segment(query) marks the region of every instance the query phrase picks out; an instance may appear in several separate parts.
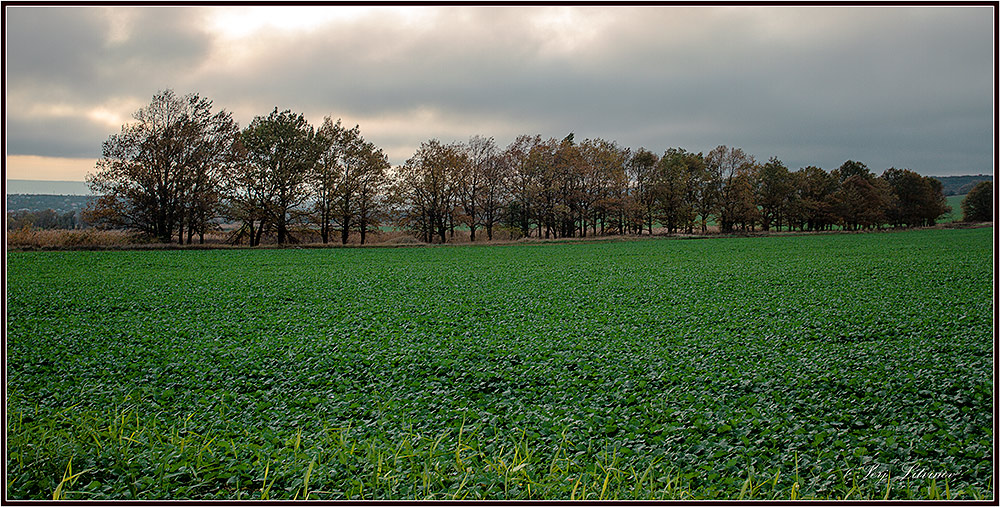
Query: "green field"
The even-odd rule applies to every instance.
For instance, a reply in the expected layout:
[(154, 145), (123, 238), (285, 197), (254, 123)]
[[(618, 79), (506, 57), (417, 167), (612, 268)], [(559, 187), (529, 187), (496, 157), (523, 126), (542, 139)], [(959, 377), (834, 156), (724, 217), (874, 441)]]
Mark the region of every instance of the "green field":
[(803, 236), (379, 249), (10, 252), (7, 261), (7, 497), (12, 498), (125, 499), (202, 498), (248, 499), (573, 498), (993, 498), (992, 228)]
[(942, 216), (938, 221), (940, 223), (946, 223), (957, 222), (962, 219), (962, 213), (961, 204), (967, 195), (955, 195), (946, 197), (947, 204), (952, 208), (950, 212)]

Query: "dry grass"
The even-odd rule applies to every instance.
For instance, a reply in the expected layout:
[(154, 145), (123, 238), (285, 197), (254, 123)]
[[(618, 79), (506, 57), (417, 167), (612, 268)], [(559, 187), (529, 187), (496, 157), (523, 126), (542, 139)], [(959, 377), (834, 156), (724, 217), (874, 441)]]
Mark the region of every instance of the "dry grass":
[[(13, 250), (49, 250), (192, 249), (247, 248), (246, 244), (231, 244), (230, 229), (207, 233), (204, 244), (198, 244), (199, 238), (195, 237), (193, 244), (185, 245), (175, 243), (156, 243), (138, 234), (119, 230), (99, 230), (94, 228), (82, 230), (36, 230), (25, 228), (6, 231), (6, 248)], [(502, 229), (494, 230), (493, 240), (487, 240), (485, 230), (479, 229), (475, 242), (470, 242), (468, 230), (456, 230), (454, 235), (447, 234), (447, 245), (498, 245), (527, 243), (631, 241), (667, 237), (683, 239), (735, 236), (771, 236), (823, 234), (856, 232), (832, 231), (809, 232), (793, 231), (763, 231), (720, 233), (717, 227), (710, 226), (704, 234), (697, 228), (693, 234), (680, 233), (668, 234), (665, 229), (655, 228), (651, 236), (646, 231), (641, 235), (605, 235), (567, 238), (521, 237), (518, 231)], [(334, 235), (327, 244), (323, 244), (318, 233), (304, 228), (291, 231), (296, 242), (284, 245), (276, 245), (274, 237), (267, 237), (259, 248), (333, 248), (345, 246), (350, 247), (392, 247), (430, 245), (406, 232), (397, 230), (378, 230), (369, 232), (364, 245), (360, 245), (360, 236), (356, 231), (350, 234), (347, 245), (342, 245), (340, 235)], [(968, 223), (956, 222), (937, 225), (929, 228), (975, 228), (992, 226), (992, 222), (978, 223)], [(880, 231), (885, 232), (896, 230), (890, 228)]]
[(125, 231), (89, 229), (81, 230), (34, 230), (27, 228), (7, 231), (6, 244), (9, 249), (34, 250), (87, 248), (104, 247), (123, 247), (136, 244), (138, 240), (134, 234)]

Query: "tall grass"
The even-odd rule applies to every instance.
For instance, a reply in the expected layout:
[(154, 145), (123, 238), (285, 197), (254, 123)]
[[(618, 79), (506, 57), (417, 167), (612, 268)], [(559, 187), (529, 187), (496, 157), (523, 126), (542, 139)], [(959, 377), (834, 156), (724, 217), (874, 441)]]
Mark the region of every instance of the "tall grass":
[(124, 231), (91, 229), (77, 230), (60, 230), (56, 229), (44, 230), (38, 230), (26, 228), (15, 230), (9, 230), (6, 237), (8, 249), (57, 249), (103, 247), (120, 247), (137, 243), (135, 235)]
[(698, 499), (777, 500), (818, 499), (982, 499), (992, 497), (992, 491), (972, 488), (956, 491), (935, 480), (861, 484), (858, 472), (843, 471), (832, 495), (819, 496), (793, 471), (748, 469), (746, 476), (706, 482), (697, 480), (701, 474), (664, 461), (626, 459), (615, 447), (571, 441), (565, 432), (554, 446), (532, 439), (524, 429), (512, 435), (491, 435), (488, 429), (458, 421), (438, 434), (428, 434), (403, 427), (400, 431), (371, 433), (353, 427), (326, 427), (314, 432), (300, 427), (294, 434), (276, 435), (267, 429), (230, 427), (223, 431), (203, 431), (191, 416), (174, 420), (148, 411), (143, 400), (128, 398), (117, 406), (87, 410), (75, 405), (45, 419), (39, 409), (8, 412), (7, 498), (27, 499), (317, 499), (464, 499), (675, 500)]

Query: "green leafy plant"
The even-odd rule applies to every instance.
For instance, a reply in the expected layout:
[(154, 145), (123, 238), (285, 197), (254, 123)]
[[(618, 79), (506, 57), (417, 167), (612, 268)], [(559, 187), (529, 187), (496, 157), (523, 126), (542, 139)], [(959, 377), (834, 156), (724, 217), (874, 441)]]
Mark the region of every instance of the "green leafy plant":
[(992, 228), (785, 237), (532, 244), (486, 247), (305, 250), (9, 252), (7, 263), (7, 498), (128, 499), (992, 499)]

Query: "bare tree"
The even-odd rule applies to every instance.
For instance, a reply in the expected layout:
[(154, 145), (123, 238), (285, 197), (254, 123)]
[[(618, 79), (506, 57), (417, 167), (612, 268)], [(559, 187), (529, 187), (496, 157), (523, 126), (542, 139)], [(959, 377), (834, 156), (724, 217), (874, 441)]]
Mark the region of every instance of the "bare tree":
[(102, 196), (88, 211), (89, 216), (111, 225), (140, 231), (165, 242), (170, 242), (176, 229), (178, 241), (183, 243), (186, 223), (192, 233), (196, 231), (203, 237), (207, 223), (217, 212), (218, 195), (214, 191), (220, 169), (230, 155), (238, 127), (225, 110), (212, 114), (212, 102), (195, 94), (179, 97), (170, 89), (155, 94), (149, 105), (139, 109), (132, 117), (137, 121), (122, 126), (122, 133), (113, 135), (103, 144), (103, 158), (97, 162), (96, 172), (88, 175), (88, 183), (93, 192)]
[(470, 241), (475, 242), (476, 229), (482, 224), (483, 203), (487, 177), (496, 156), (496, 148), (493, 139), (474, 135), (464, 147), (464, 156), (459, 160), (455, 175), (455, 185), (456, 195), (460, 210), (460, 219), (470, 230)]
[(481, 200), (480, 212), (481, 222), (486, 230), (488, 240), (493, 240), (494, 227), (501, 221), (501, 216), (509, 198), (509, 192), (510, 166), (504, 162), (503, 157), (496, 146), (493, 138), (489, 138), (487, 145), (484, 149), (485, 155), (481, 166), (483, 190)]
[(462, 151), (459, 145), (452, 144), (446, 145), (434, 139), (421, 144), (416, 153), (400, 168), (395, 188), (396, 201), (400, 209), (399, 224), (414, 231), (426, 242), (433, 242), (436, 234), (442, 244), (447, 241), (446, 234), (453, 220), (455, 195), (455, 172), (461, 161)]
[(385, 213), (386, 201), (385, 195), (388, 189), (388, 181), (386, 171), (390, 166), (387, 156), (372, 143), (365, 141), (361, 147), (361, 164), (357, 179), (356, 196), (356, 208), (355, 227), (360, 235), (360, 243), (365, 245), (367, 233), (373, 227), (378, 228)]

